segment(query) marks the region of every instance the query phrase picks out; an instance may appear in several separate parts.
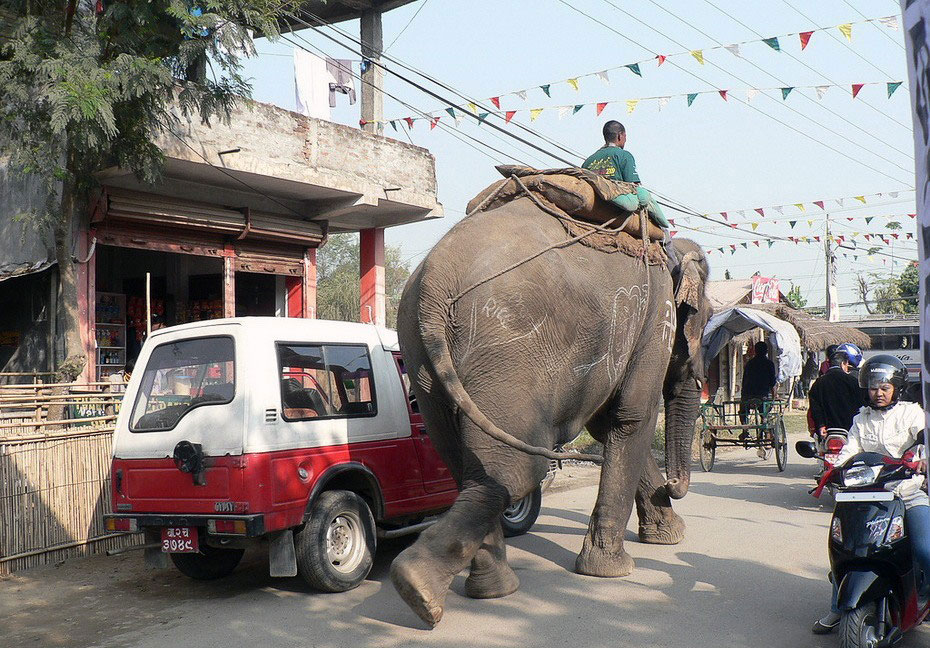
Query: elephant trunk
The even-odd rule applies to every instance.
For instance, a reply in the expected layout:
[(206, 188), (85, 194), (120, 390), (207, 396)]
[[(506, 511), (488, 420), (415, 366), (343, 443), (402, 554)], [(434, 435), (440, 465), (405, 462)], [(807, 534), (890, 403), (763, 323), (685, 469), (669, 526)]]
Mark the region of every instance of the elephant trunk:
[(687, 494), (690, 483), (690, 474), (695, 421), (699, 413), (700, 403), (700, 391), (694, 379), (688, 379), (685, 385), (679, 385), (679, 390), (666, 399), (665, 414), (665, 457), (667, 478), (666, 487), (667, 494), (673, 499), (680, 499)]

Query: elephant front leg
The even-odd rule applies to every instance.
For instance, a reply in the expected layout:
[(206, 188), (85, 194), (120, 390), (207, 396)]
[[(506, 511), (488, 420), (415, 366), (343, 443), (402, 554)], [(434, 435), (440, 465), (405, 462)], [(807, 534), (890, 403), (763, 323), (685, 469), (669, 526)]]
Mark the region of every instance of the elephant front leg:
[(507, 562), (504, 538), (499, 518), (492, 526), (472, 561), (470, 572), (465, 584), (465, 593), (472, 598), (498, 598), (509, 595), (517, 590), (519, 586), (519, 579)]
[(647, 453), (646, 463), (636, 493), (636, 505), (639, 522), (639, 537), (641, 542), (655, 544), (677, 544), (684, 538), (685, 524), (682, 518), (673, 511), (670, 498), (666, 490), (663, 477), (656, 462), (651, 453)]

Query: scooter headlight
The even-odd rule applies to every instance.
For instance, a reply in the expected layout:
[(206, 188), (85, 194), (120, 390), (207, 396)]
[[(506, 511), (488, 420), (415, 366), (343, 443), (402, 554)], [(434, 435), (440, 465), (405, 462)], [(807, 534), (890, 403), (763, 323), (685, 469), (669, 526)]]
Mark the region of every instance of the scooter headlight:
[(886, 538), (888, 543), (894, 542), (904, 538), (905, 533), (904, 524), (904, 520), (902, 516), (895, 516), (891, 521), (889, 525)]
[(843, 540), (843, 536), (840, 518), (834, 517), (831, 524), (831, 539), (837, 543), (842, 544)]
[(870, 485), (876, 481), (881, 471), (881, 466), (855, 466), (844, 471), (843, 478), (844, 485), (847, 487), (858, 487)]

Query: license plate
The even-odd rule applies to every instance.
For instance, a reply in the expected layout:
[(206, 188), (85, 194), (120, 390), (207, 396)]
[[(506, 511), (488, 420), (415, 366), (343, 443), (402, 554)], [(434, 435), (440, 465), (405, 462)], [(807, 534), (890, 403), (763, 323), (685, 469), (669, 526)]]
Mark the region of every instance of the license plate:
[(865, 492), (840, 492), (836, 493), (834, 498), (836, 502), (850, 502), (873, 501), (892, 501), (894, 498), (894, 494), (886, 491), (867, 491)]
[(161, 541), (162, 551), (166, 553), (199, 553), (199, 542), (197, 529), (192, 527), (168, 527), (161, 529)]

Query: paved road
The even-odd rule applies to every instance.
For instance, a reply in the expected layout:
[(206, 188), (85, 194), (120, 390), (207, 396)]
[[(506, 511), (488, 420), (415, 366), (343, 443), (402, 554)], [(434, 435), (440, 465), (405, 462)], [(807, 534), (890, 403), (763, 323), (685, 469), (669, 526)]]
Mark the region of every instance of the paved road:
[[(139, 554), (72, 561), (59, 567), (33, 571), (0, 581), (0, 646), (18, 646), (306, 646), (322, 647), (469, 646), (548, 648), (552, 646), (710, 648), (748, 647), (785, 648), (837, 646), (836, 636), (817, 637), (809, 633), (809, 624), (826, 609), (830, 591), (826, 578), (826, 537), (830, 506), (807, 495), (813, 465), (793, 455), (786, 473), (777, 473), (772, 460), (762, 462), (749, 450), (720, 455), (713, 474), (695, 473), (691, 493), (675, 507), (687, 519), (688, 537), (675, 547), (640, 545), (631, 531), (627, 548), (636, 560), (636, 572), (624, 579), (600, 579), (576, 575), (570, 571), (583, 537), (596, 490), (594, 471), (574, 469), (572, 478), (561, 476), (558, 489), (547, 494), (542, 515), (531, 533), (510, 543), (509, 556), (523, 584), (517, 593), (503, 600), (479, 601), (463, 597), (463, 575), (454, 581), (441, 625), (429, 632), (397, 597), (386, 575), (391, 560), (409, 541), (397, 541), (382, 547), (371, 578), (355, 591), (337, 595), (309, 594), (299, 580), (270, 580), (260, 554), (250, 555), (232, 577), (215, 583), (193, 583), (175, 572), (145, 570)], [(910, 648), (930, 645), (930, 628), (920, 628), (899, 645)]]

